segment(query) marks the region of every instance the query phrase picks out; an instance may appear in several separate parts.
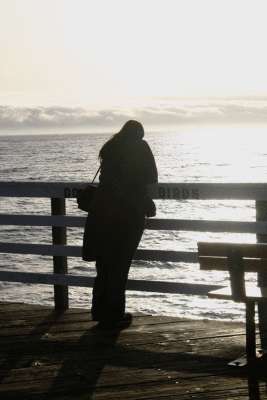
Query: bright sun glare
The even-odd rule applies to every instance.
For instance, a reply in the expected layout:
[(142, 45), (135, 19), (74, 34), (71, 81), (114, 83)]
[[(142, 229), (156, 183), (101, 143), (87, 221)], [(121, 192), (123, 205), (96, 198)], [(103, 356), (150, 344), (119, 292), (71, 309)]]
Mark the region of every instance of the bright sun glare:
[(261, 2), (225, 1), (168, 0), (157, 2), (149, 0), (137, 0), (133, 3), (118, 0), (110, 1), (90, 1), (86, 0), (68, 1), (60, 0), (56, 1), (10, 0), (2, 4), (1, 28), (2, 32), (0, 43), (5, 55), (2, 59), (3, 78), (0, 85), (2, 90), (36, 90), (44, 88), (119, 87), (130, 87), (161, 95), (169, 93), (175, 94), (181, 89), (264, 89), (266, 61), (262, 45), (262, 38), (266, 37), (265, 13), (261, 13)]

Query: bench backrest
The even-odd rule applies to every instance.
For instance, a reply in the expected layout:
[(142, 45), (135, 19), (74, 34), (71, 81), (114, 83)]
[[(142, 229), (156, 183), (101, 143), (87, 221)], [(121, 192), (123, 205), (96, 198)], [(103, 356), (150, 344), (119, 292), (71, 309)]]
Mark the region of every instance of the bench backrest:
[(228, 257), (229, 253), (236, 252), (242, 255), (244, 268), (244, 272), (267, 272), (267, 244), (251, 244), (231, 243), (209, 242), (198, 242), (198, 251), (200, 267), (201, 270), (215, 270), (228, 271), (229, 269)]
[(229, 271), (231, 288), (232, 294), (235, 301), (243, 301), (246, 297), (245, 281), (244, 272), (262, 272), (267, 271), (267, 244), (250, 244), (230, 243), (200, 242), (198, 245), (200, 269), (205, 270), (214, 270)]

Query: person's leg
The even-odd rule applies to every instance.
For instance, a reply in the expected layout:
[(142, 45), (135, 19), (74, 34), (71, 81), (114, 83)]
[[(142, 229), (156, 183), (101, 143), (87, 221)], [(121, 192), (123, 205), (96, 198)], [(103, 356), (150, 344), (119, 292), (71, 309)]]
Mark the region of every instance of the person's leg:
[(108, 319), (112, 323), (123, 319), (125, 311), (125, 290), (130, 266), (136, 250), (141, 239), (145, 224), (145, 217), (140, 210), (135, 207), (129, 206), (126, 202), (122, 201), (114, 212), (105, 216), (105, 220), (99, 218), (100, 222), (97, 231), (98, 232), (97, 239), (98, 255), (96, 264), (97, 274), (94, 284), (93, 292), (92, 313), (93, 319), (98, 320)]
[(107, 301), (108, 291), (107, 293), (108, 285), (108, 266), (106, 261), (107, 260), (103, 259), (96, 262), (97, 275), (94, 280), (93, 290), (92, 307), (91, 311), (92, 313), (92, 317), (94, 321), (100, 321), (105, 319), (107, 314)]
[(109, 255), (109, 269), (107, 291), (107, 319), (112, 322), (116, 322), (123, 319), (125, 312), (125, 292), (130, 266), (135, 253), (142, 236), (144, 228), (145, 220), (144, 216), (137, 213), (127, 215), (128, 219), (124, 219), (123, 224), (118, 224), (120, 229), (113, 238), (113, 243), (112, 250)]

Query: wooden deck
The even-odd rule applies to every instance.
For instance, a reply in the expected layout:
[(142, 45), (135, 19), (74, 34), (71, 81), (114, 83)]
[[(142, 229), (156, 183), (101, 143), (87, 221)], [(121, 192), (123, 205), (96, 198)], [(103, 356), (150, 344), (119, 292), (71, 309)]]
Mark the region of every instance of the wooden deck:
[(64, 399), (68, 400), (85, 399), (240, 399), (267, 399), (267, 362), (262, 360), (256, 368), (245, 369), (231, 368), (226, 364), (244, 353), (245, 345), (244, 324), (188, 320), (168, 317), (135, 316), (132, 325), (125, 330), (101, 328), (92, 320), (89, 311), (82, 309), (72, 309), (61, 313), (49, 307), (1, 302), (0, 307), (1, 324), (0, 385), (0, 399), (39, 399)]

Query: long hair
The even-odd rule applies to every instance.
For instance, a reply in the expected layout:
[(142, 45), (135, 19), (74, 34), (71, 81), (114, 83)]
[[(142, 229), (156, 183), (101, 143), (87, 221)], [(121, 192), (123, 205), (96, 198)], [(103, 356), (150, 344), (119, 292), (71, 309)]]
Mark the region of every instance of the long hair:
[(119, 132), (111, 136), (109, 140), (103, 145), (99, 152), (99, 156), (98, 157), (100, 161), (101, 162), (106, 155), (110, 153), (116, 146), (118, 144), (128, 139), (139, 139), (141, 140), (144, 136), (144, 129), (141, 123), (137, 121), (133, 120), (128, 120), (130, 121), (127, 121)]

